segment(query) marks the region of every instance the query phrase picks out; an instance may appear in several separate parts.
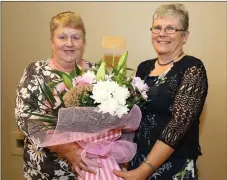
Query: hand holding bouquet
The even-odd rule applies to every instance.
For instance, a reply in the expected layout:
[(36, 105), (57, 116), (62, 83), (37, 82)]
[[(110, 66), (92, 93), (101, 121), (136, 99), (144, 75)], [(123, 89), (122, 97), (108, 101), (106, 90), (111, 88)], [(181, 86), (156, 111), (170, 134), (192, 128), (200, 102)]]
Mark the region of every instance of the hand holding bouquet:
[[(139, 77), (128, 77), (126, 64), (128, 52), (125, 52), (121, 57), (118, 64), (109, 73), (106, 69), (106, 63), (102, 60), (91, 68), (93, 69), (81, 70), (76, 64), (74, 70), (69, 74), (55, 70), (53, 71), (60, 76), (62, 81), (57, 83), (48, 84), (48, 85), (37, 79), (43, 100), (36, 99), (41, 106), (34, 108), (37, 111), (28, 110), (30, 114), (30, 120), (28, 121), (29, 133), (31, 138), (38, 147), (43, 147), (74, 142), (78, 143), (83, 149), (81, 156), (84, 162), (98, 172), (96, 175), (84, 171), (84, 176), (86, 180), (93, 179), (107, 179), (112, 180), (122, 179), (115, 176), (112, 172), (113, 169), (120, 169), (118, 163), (124, 163), (130, 161), (136, 153), (136, 144), (133, 143), (134, 132), (139, 126), (141, 118), (141, 112), (139, 106), (145, 102), (147, 97), (146, 92), (148, 88)], [(101, 169), (97, 164), (101, 164)]]

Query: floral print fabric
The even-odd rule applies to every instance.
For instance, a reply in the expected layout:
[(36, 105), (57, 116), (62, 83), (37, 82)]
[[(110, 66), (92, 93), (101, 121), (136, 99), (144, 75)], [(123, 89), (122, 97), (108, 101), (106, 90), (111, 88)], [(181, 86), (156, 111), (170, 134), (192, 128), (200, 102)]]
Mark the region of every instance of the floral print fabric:
[[(69, 164), (66, 159), (53, 152), (46, 148), (37, 148), (31, 140), (27, 132), (27, 127), (26, 123), (28, 116), (26, 112), (26, 108), (33, 108), (29, 105), (35, 102), (40, 106), (42, 105), (33, 98), (35, 96), (42, 100), (42, 96), (39, 88), (37, 79), (41, 82), (47, 82), (45, 83), (54, 82), (59, 82), (60, 77), (50, 71), (53, 69), (49, 66), (50, 59), (46, 59), (48, 60), (39, 61), (32, 63), (25, 69), (16, 92), (16, 105), (15, 112), (17, 124), (22, 131), (25, 135), (24, 146), (24, 175), (26, 179), (31, 180), (75, 180), (77, 176), (73, 173)], [(88, 62), (88, 67), (92, 65)], [(32, 109), (35, 111), (37, 109)]]

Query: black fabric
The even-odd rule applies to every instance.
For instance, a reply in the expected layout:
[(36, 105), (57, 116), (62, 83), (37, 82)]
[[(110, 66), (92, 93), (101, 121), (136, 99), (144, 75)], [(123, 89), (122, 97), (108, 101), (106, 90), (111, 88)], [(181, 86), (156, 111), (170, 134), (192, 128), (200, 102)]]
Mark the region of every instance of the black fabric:
[[(156, 179), (160, 180), (165, 179), (165, 180), (172, 179), (174, 173), (182, 171), (183, 166), (182, 163), (191, 160), (195, 161), (200, 155), (202, 155), (199, 143), (199, 120), (208, 91), (208, 85), (206, 71), (202, 61), (192, 56), (184, 56), (182, 59), (174, 63), (172, 68), (161, 76), (149, 76), (150, 72), (155, 68), (155, 62), (157, 59), (146, 60), (139, 65), (137, 71), (136, 76), (141, 77), (149, 85), (148, 100), (144, 107), (141, 108), (142, 112), (142, 119), (134, 140), (137, 145), (137, 151), (136, 155), (130, 163), (130, 169), (135, 169), (140, 165), (151, 150), (157, 140), (160, 140), (174, 149), (173, 153), (170, 157), (167, 162), (165, 162), (161, 168), (166, 167), (170, 163), (172, 168), (168, 168), (170, 172), (164, 174)], [(194, 166), (193, 172), (196, 171), (196, 166)], [(149, 179), (155, 178), (152, 175)]]
[[(142, 62), (138, 67), (136, 75), (142, 78), (149, 85), (150, 89), (148, 93), (148, 101), (146, 105), (142, 110), (143, 115), (142, 122), (138, 130), (135, 140), (139, 146), (146, 148), (149, 153), (157, 138), (175, 149), (173, 156), (191, 157), (192, 158), (201, 155), (201, 152), (199, 144), (199, 120), (207, 94), (208, 87), (206, 71), (202, 62), (197, 58), (190, 56), (184, 56), (184, 58), (179, 61), (175, 62), (172, 68), (167, 73), (163, 82), (157, 82), (160, 81), (157, 76), (150, 77), (149, 74), (154, 68), (155, 59)], [(150, 139), (150, 145), (144, 144), (142, 142)], [(153, 117), (152, 123), (158, 124), (153, 127), (149, 118)]]

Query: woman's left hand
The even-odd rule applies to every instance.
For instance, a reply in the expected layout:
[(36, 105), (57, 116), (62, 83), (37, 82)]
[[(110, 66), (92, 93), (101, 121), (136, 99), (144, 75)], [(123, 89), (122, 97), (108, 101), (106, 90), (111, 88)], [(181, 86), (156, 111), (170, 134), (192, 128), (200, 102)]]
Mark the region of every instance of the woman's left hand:
[(147, 178), (145, 174), (140, 172), (140, 171), (137, 167), (137, 169), (125, 172), (123, 171), (113, 170), (113, 173), (117, 176), (121, 177), (125, 180), (146, 180), (146, 178)]

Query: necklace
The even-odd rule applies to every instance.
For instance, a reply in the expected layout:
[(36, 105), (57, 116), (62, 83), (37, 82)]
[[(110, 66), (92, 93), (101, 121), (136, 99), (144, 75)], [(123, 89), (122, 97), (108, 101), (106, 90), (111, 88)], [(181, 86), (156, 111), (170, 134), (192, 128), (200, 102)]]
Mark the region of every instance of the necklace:
[(163, 64), (160, 63), (158, 59), (157, 61), (158, 65), (163, 66), (165, 66), (173, 62), (174, 60), (171, 61), (167, 63)]
[[(174, 60), (174, 59), (171, 61), (167, 63), (163, 64), (159, 62), (159, 58), (157, 61), (158, 65), (163, 66), (165, 66), (175, 61)], [(181, 52), (176, 58), (181, 57), (179, 56), (183, 55), (183, 52)]]

